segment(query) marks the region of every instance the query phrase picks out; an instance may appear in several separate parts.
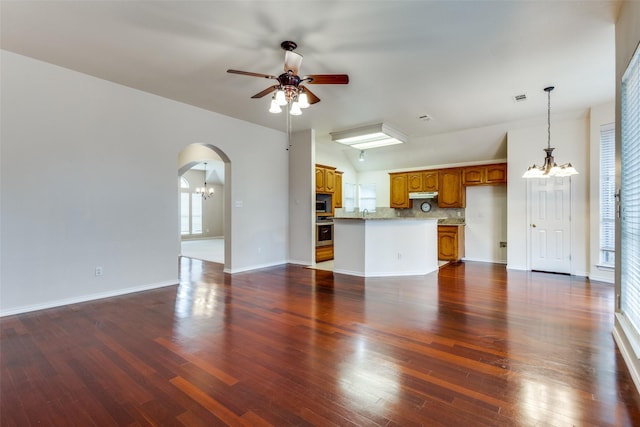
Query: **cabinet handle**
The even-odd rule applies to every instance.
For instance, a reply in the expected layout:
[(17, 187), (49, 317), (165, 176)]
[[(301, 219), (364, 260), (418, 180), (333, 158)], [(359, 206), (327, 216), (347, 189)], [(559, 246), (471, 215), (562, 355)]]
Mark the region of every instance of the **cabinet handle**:
[(536, 228), (537, 227), (536, 224), (531, 224), (532, 229), (533, 228)]

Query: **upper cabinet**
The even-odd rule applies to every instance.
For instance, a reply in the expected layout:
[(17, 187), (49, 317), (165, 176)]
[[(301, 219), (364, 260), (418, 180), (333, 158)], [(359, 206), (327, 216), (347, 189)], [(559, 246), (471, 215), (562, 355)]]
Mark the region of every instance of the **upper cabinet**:
[(411, 172), (407, 173), (407, 184), (408, 192), (417, 192), (422, 191), (422, 172), (418, 171), (419, 172)]
[(468, 166), (464, 168), (462, 179), (465, 186), (482, 185), (502, 184), (507, 182), (507, 167), (506, 163), (501, 163), (497, 164), (472, 166)]
[(466, 186), (503, 184), (507, 183), (507, 163), (502, 163), (452, 168), (390, 173), (390, 208), (411, 208), (411, 201), (408, 193), (417, 192), (438, 192), (438, 208), (466, 208)]
[(390, 208), (407, 208), (411, 207), (411, 202), (408, 196), (408, 173), (390, 173)]
[(430, 192), (434, 191), (438, 191), (439, 187), (439, 170), (430, 170), (428, 171), (422, 171), (422, 190), (420, 191)]
[(335, 171), (335, 188), (333, 200), (334, 206), (336, 208), (342, 208), (342, 176), (343, 172), (337, 171)]
[(438, 191), (438, 170), (432, 170), (428, 171), (423, 171), (407, 172), (407, 189), (409, 193), (414, 192)]
[(462, 185), (462, 168), (453, 168), (449, 169), (443, 169), (439, 170), (438, 208), (464, 208), (466, 205), (466, 193)]
[(336, 183), (335, 176), (335, 168), (333, 167), (321, 165), (316, 164), (315, 170), (316, 182), (316, 192), (333, 193), (335, 190)]

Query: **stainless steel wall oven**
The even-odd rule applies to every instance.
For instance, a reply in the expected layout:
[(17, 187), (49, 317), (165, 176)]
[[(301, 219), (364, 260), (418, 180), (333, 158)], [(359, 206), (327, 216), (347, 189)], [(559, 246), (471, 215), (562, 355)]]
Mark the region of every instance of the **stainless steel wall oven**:
[(316, 247), (333, 245), (333, 233), (334, 225), (332, 221), (327, 221), (323, 222), (319, 220), (316, 224)]

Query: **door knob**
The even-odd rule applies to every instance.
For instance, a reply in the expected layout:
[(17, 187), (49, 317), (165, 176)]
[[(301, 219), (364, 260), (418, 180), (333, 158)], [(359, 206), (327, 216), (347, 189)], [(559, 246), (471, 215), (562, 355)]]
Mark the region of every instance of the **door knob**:
[(532, 229), (533, 228), (536, 228), (537, 227), (536, 224), (531, 224)]

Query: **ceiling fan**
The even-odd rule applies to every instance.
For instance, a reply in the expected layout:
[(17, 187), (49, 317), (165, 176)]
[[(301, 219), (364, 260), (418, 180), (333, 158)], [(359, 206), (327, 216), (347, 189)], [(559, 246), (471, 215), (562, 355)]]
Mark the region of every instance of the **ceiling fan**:
[(294, 51), (297, 47), (297, 43), (290, 41), (283, 41), (280, 46), (285, 51), (284, 72), (278, 76), (266, 74), (243, 71), (231, 69), (227, 70), (228, 73), (237, 74), (276, 80), (278, 84), (273, 85), (254, 95), (250, 98), (261, 98), (268, 94), (273, 93), (270, 112), (277, 113), (281, 111), (280, 106), (289, 105), (290, 114), (295, 115), (301, 115), (301, 108), (305, 108), (320, 101), (318, 97), (306, 87), (302, 84), (348, 84), (349, 78), (347, 74), (323, 74), (307, 75), (301, 78), (298, 74), (303, 56)]

